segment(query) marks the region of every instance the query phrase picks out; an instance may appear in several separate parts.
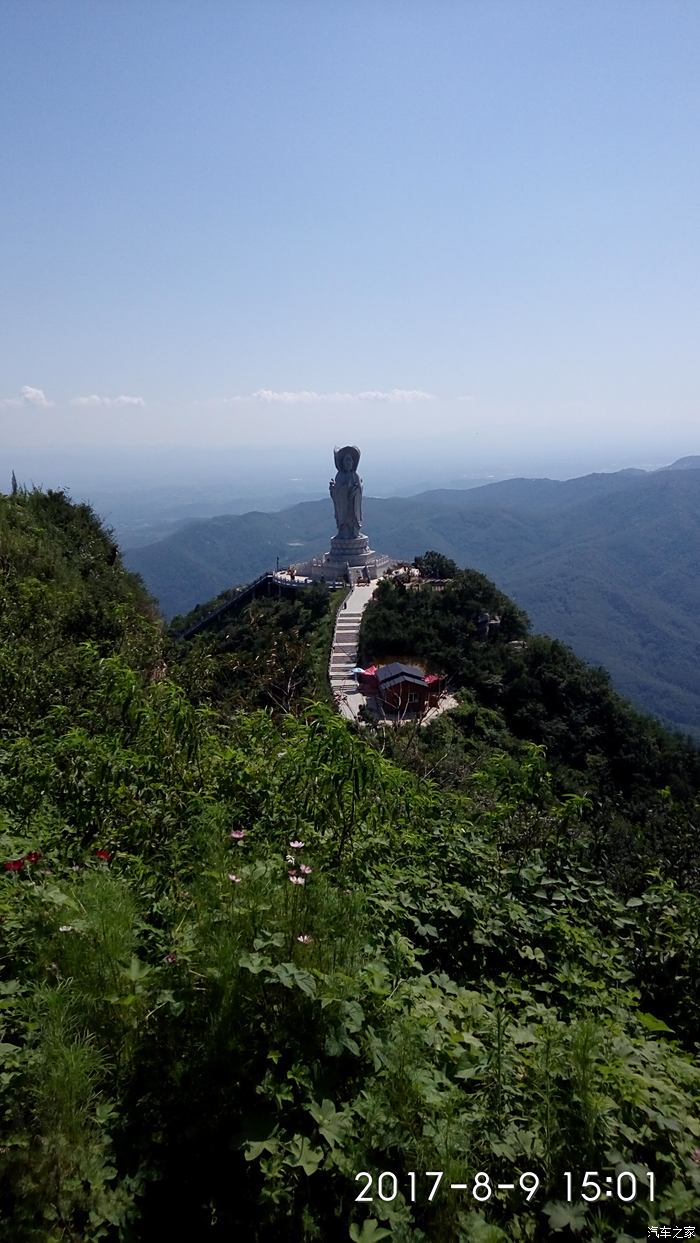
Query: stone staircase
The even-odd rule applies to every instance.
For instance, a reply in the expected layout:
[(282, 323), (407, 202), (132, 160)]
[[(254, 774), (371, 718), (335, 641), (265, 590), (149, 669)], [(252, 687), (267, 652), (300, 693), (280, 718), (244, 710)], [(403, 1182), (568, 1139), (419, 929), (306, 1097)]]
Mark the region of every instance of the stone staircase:
[[(333, 694), (358, 698), (358, 689), (356, 680), (351, 676), (352, 669), (356, 666), (359, 637), (362, 615), (365, 607), (372, 597), (376, 582), (370, 585), (353, 588), (346, 597), (345, 608), (341, 607), (337, 614), (329, 665), (329, 680)], [(340, 707), (344, 715), (355, 717), (355, 712), (344, 702)]]
[(329, 680), (333, 691), (344, 693), (357, 685), (350, 675), (357, 662), (357, 653), (361, 621), (361, 614), (349, 614), (340, 610), (336, 624), (331, 652), (329, 671)]

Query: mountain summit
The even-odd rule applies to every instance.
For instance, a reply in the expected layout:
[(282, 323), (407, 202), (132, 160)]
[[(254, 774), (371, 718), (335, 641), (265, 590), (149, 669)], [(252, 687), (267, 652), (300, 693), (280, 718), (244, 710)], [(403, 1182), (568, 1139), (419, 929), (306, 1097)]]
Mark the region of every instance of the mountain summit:
[(668, 470), (693, 470), (700, 469), (700, 455), (694, 455), (681, 458), (663, 469)]
[[(393, 557), (409, 561), (430, 547), (493, 578), (527, 611), (537, 629), (565, 641), (582, 657), (609, 670), (619, 691), (672, 727), (700, 736), (700, 579), (697, 573), (697, 549), (700, 544), (700, 471), (681, 467), (661, 471), (596, 473), (569, 480), (511, 479), (466, 490), (436, 489), (411, 498), (364, 498), (366, 520), (377, 546)], [(332, 519), (327, 501), (315, 501), (271, 513), (224, 516), (192, 524), (156, 544), (127, 551), (126, 562), (143, 577), (168, 617), (189, 612), (194, 606), (275, 566), (307, 559), (326, 546)]]

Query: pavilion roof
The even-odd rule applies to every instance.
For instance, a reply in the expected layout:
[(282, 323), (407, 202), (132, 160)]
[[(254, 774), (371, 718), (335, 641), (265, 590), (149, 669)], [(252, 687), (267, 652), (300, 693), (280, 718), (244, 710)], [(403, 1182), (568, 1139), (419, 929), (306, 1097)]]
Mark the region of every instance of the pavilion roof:
[(394, 662), (380, 668), (377, 673), (377, 679), (380, 686), (385, 687), (398, 683), (407, 682), (425, 686), (426, 682), (425, 674), (421, 669), (398, 662)]

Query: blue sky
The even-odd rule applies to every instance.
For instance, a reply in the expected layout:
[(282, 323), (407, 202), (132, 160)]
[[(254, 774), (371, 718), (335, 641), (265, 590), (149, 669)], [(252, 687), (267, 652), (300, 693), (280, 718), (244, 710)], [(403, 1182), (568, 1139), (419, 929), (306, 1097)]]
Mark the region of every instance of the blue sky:
[(341, 443), (460, 446), (477, 462), (529, 452), (602, 453), (622, 462), (698, 452), (699, 253), (700, 7), (697, 3), (610, 0), (365, 3), (361, 0), (46, 2), (6, 0), (0, 10), (0, 95), (2, 114), (0, 437), (26, 451), (200, 445), (203, 449)]

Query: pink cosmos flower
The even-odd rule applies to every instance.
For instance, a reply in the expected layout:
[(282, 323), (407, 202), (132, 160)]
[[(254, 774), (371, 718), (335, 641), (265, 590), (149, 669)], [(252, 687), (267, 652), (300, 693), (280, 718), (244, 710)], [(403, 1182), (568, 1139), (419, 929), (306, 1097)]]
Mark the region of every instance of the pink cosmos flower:
[(295, 850), (299, 850), (304, 848), (304, 841), (294, 841), (289, 842), (290, 849)]
[(25, 861), (24, 858), (14, 860), (10, 860), (3, 862), (3, 869), (9, 872), (16, 872), (21, 870), (24, 866)]
[(228, 879), (233, 883), (240, 883), (242, 879), (241, 877), (233, 873), (228, 873)]
[(234, 829), (230, 831), (230, 836), (233, 840), (240, 841), (246, 836), (246, 831)]
[(101, 860), (107, 862), (112, 858), (112, 853), (105, 849), (100, 849), (95, 852), (96, 857)]
[(297, 940), (300, 944), (304, 945), (308, 945), (312, 944), (313, 940), (312, 936), (308, 934), (302, 934), (297, 936)]
[(310, 875), (313, 869), (309, 866), (302, 863), (299, 867), (300, 872), (305, 875)]
[(305, 877), (292, 874), (290, 873), (289, 878), (292, 884), (299, 885), (306, 885)]
[(177, 955), (174, 951), (164, 955), (163, 962), (168, 965), (173, 965), (177, 963)]

